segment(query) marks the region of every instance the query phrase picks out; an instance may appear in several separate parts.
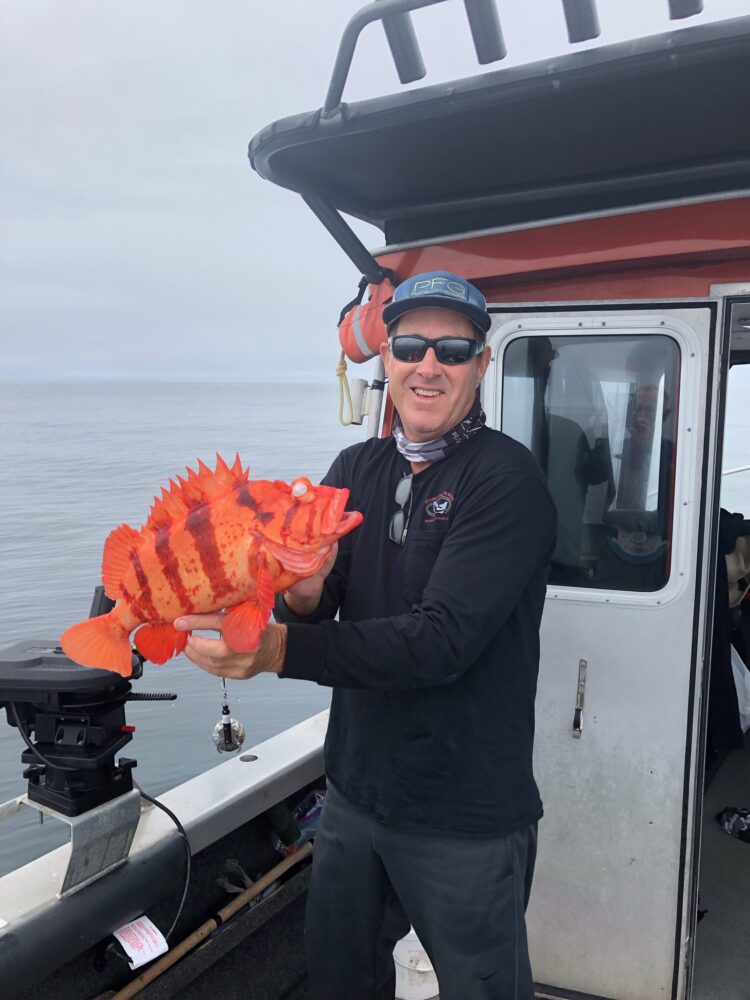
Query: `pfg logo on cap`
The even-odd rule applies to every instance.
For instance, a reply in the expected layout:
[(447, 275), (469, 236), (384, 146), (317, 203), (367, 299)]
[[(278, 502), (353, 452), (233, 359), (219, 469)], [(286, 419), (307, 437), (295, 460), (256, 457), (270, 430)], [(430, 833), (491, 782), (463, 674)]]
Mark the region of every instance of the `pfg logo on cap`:
[(468, 300), (468, 291), (466, 285), (457, 281), (442, 277), (435, 277), (428, 279), (423, 279), (415, 281), (410, 291), (411, 296), (428, 295), (448, 295), (452, 297), (466, 301)]
[(384, 306), (382, 316), (383, 321), (389, 330), (393, 323), (410, 310), (426, 307), (435, 307), (457, 311), (467, 317), (483, 334), (491, 328), (491, 318), (487, 310), (485, 299), (482, 293), (462, 276), (446, 271), (422, 272), (407, 278), (396, 287), (392, 301)]

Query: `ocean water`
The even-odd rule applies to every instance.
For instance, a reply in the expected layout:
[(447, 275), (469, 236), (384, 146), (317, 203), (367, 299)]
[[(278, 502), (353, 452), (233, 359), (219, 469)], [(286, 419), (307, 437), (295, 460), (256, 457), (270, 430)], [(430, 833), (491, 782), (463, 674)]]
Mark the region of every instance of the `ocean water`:
[[(337, 421), (338, 389), (333, 378), (330, 385), (308, 385), (63, 383), (0, 384), (0, 650), (25, 637), (56, 638), (69, 625), (88, 615), (94, 586), (99, 583), (103, 542), (111, 529), (124, 521), (138, 528), (146, 518), (153, 494), (199, 457), (211, 464), (217, 451), (229, 460), (238, 452), (253, 478), (292, 478), (303, 473), (316, 482), (342, 447), (362, 439), (362, 428), (341, 428)], [(174, 690), (179, 698), (173, 703), (133, 703), (127, 707), (128, 721), (136, 726), (135, 737), (123, 753), (138, 760), (136, 776), (143, 788), (155, 795), (222, 762), (210, 738), (220, 707), (220, 682), (180, 657), (161, 667), (148, 663), (136, 690)], [(248, 748), (328, 706), (330, 691), (313, 684), (263, 675), (248, 682), (229, 682), (232, 711), (246, 726)], [(66, 841), (68, 827), (50, 820), (40, 827), (35, 813), (29, 810), (0, 823), (0, 875)], [(750, 463), (750, 423), (743, 380), (734, 392), (731, 374), (724, 469)], [(21, 762), (22, 741), (0, 711), (0, 803), (26, 791)], [(722, 505), (750, 515), (750, 473), (725, 478)]]
[[(167, 384), (139, 383), (0, 384), (0, 567), (0, 650), (26, 637), (57, 638), (68, 625), (88, 616), (94, 587), (100, 582), (102, 546), (109, 531), (123, 521), (138, 528), (145, 520), (154, 494), (199, 457), (212, 466), (217, 451), (230, 461), (237, 451), (253, 478), (291, 478), (303, 474), (317, 482), (340, 449), (362, 438), (362, 428), (343, 429), (337, 421), (338, 389), (333, 376), (330, 385)], [(222, 762), (210, 738), (222, 704), (220, 682), (180, 656), (161, 667), (147, 663), (135, 690), (177, 692), (177, 702), (129, 704), (126, 718), (137, 730), (122, 754), (137, 759), (136, 777), (143, 788), (155, 795)], [(247, 748), (328, 707), (331, 692), (314, 684), (263, 675), (249, 682), (228, 682), (232, 713), (245, 724)], [(42, 826), (30, 809), (0, 823), (0, 875), (66, 841), (68, 827), (47, 819)], [(24, 792), (21, 738), (0, 710), (0, 803)]]

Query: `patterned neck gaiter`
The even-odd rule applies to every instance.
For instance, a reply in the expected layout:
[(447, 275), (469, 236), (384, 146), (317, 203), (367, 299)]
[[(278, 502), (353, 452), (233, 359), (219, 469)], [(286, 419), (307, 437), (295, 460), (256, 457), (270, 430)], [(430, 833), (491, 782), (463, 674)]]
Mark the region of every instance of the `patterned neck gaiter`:
[(470, 439), (485, 424), (486, 416), (477, 397), (472, 408), (464, 419), (439, 438), (424, 442), (412, 442), (407, 439), (399, 416), (395, 417), (392, 431), (398, 451), (411, 463), (432, 463), (442, 460), (462, 444)]

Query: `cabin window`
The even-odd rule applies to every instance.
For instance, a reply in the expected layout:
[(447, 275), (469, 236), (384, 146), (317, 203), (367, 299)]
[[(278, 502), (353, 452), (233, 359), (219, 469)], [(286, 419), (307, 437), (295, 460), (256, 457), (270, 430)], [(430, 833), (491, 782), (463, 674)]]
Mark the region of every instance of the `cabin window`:
[(633, 591), (656, 591), (668, 581), (671, 560), (679, 367), (679, 349), (675, 340), (663, 335), (569, 336), (522, 336), (510, 342), (503, 359), (502, 430), (527, 446), (541, 463), (558, 507), (558, 542), (551, 562), (550, 585)]

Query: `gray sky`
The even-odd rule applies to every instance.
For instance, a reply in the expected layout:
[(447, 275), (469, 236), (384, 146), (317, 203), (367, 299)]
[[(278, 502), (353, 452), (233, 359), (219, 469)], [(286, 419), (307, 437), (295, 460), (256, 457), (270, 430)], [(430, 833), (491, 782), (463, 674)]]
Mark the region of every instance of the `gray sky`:
[[(353, 295), (359, 275), (298, 196), (262, 181), (250, 168), (245, 154), (249, 138), (272, 120), (322, 105), (343, 26), (365, 0), (275, 0), (159, 0), (3, 0), (0, 10), (0, 284), (1, 377), (292, 380), (328, 378), (339, 354), (335, 325), (341, 305)], [(428, 70), (427, 84), (477, 72), (461, 4), (457, 1), (413, 14)], [(498, 0), (510, 62), (524, 62), (561, 52), (566, 45), (560, 0)], [(600, 0), (601, 44), (672, 29), (681, 22), (668, 22), (667, 0)], [(344, 99), (367, 97), (399, 88), (380, 26), (370, 26), (363, 34)], [(689, 24), (750, 12), (750, 0), (705, 0), (706, 11)], [(382, 243), (378, 231), (357, 227), (370, 247)]]

